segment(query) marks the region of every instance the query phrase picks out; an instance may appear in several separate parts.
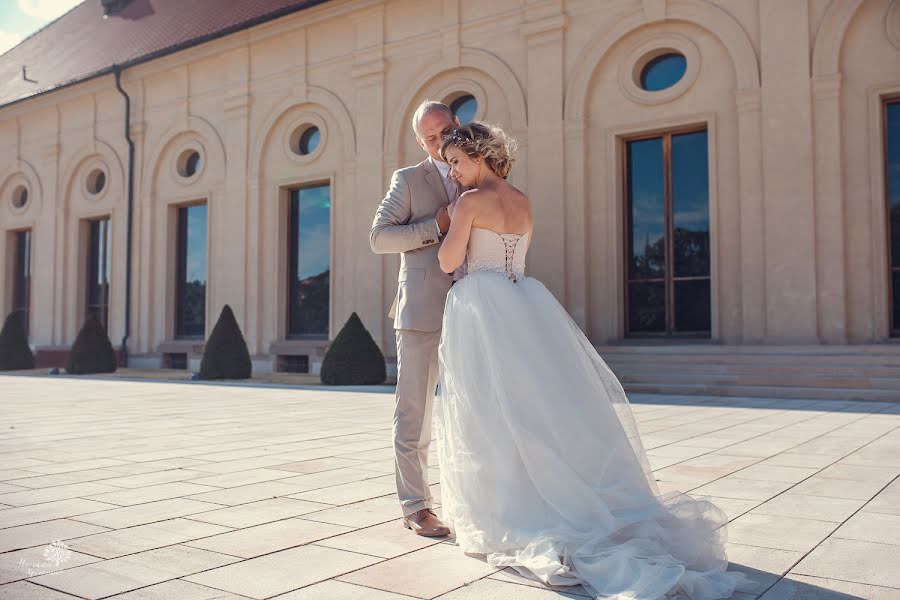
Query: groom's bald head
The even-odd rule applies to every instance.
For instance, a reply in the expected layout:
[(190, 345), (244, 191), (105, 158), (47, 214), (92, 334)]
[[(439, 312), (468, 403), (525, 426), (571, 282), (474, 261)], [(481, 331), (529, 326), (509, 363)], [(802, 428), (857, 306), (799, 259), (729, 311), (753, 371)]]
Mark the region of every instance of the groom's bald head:
[(419, 145), (436, 161), (442, 161), (439, 152), (440, 145), (444, 136), (451, 132), (459, 123), (458, 119), (446, 104), (426, 99), (416, 110), (413, 115), (412, 124)]
[(432, 100), (424, 100), (418, 107), (414, 113), (412, 119), (412, 127), (417, 136), (420, 137), (421, 125), (426, 116), (434, 114), (442, 114), (452, 122), (455, 116), (451, 109), (445, 104), (441, 102)]

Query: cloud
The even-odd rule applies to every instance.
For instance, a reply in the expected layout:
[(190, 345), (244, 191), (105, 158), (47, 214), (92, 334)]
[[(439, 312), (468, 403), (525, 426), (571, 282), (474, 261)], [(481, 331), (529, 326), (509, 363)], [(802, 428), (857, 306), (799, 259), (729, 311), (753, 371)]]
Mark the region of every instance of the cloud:
[(20, 11), (30, 16), (47, 21), (55, 19), (63, 14), (75, 6), (81, 3), (82, 0), (18, 0), (18, 6)]
[(23, 37), (21, 34), (10, 32), (0, 30), (0, 54), (4, 53), (22, 41)]

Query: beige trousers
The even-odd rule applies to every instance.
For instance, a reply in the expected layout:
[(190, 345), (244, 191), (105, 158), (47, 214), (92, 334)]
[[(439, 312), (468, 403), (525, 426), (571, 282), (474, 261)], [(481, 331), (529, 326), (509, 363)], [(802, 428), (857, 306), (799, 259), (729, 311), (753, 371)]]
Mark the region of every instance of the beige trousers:
[(441, 332), (425, 332), (408, 329), (396, 329), (395, 333), (397, 344), (397, 370), (396, 403), (393, 424), (393, 438), (395, 453), (395, 471), (397, 488), (403, 516), (407, 516), (424, 508), (432, 508), (433, 500), (428, 483), (428, 462), (429, 446), (432, 435), (432, 415), (439, 370), (438, 354)]

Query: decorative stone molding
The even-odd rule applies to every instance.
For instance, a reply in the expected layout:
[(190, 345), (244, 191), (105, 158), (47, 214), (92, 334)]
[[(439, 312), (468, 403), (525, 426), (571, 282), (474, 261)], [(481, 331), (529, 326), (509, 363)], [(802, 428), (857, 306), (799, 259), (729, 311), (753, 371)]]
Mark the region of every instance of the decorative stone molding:
[(224, 101), (224, 111), (229, 118), (240, 118), (248, 115), (252, 99), (251, 94), (243, 91), (227, 96)]
[(386, 59), (380, 57), (372, 59), (366, 59), (367, 54), (361, 52), (351, 69), (351, 76), (357, 84), (369, 82), (368, 80), (377, 78), (385, 74), (387, 67)]
[(645, 17), (648, 23), (666, 20), (666, 0), (642, 0), (642, 6)]
[(222, 136), (208, 121), (195, 115), (190, 115), (182, 127), (173, 127), (157, 138), (155, 143), (149, 145), (153, 150), (147, 154), (146, 164), (152, 166), (144, 171), (141, 189), (148, 190), (155, 195), (158, 186), (157, 179), (163, 168), (163, 161), (169, 161), (169, 172), (181, 185), (189, 185), (194, 182), (195, 178), (182, 178), (175, 170), (175, 160), (192, 141), (202, 148), (201, 156), (203, 163), (197, 173), (205, 172), (205, 165), (213, 161), (221, 167), (221, 172), (226, 172), (227, 157)]
[[(711, 3), (698, 0), (676, 0), (668, 2), (666, 9), (666, 19), (691, 22), (711, 32), (727, 50), (735, 69), (738, 90), (757, 90), (760, 85), (759, 65), (755, 51), (747, 33), (739, 22), (723, 9)], [(593, 42), (588, 44), (577, 58), (565, 94), (565, 117), (581, 117), (585, 112), (593, 76), (598, 66), (612, 47), (631, 33), (648, 24), (643, 7), (639, 6), (618, 19), (615, 25), (597, 36)]]
[[(26, 223), (25, 219), (31, 219), (40, 213), (43, 193), (42, 183), (35, 168), (28, 161), (20, 160), (11, 167), (6, 173), (0, 174), (0, 214), (4, 214), (7, 218), (3, 225), (17, 226)], [(24, 206), (18, 207), (14, 206), (12, 194), (15, 189), (20, 186), (24, 186), (28, 193), (28, 199)]]
[[(79, 176), (75, 183), (82, 199), (89, 203), (96, 203), (104, 199), (107, 195), (112, 183), (109, 167), (102, 158), (98, 156), (94, 156), (85, 163), (79, 170)], [(91, 192), (89, 178), (94, 171), (98, 171), (102, 172), (105, 178), (105, 182), (101, 189), (95, 193)]]
[(900, 50), (900, 0), (893, 0), (889, 6), (886, 14), (885, 25), (886, 36), (890, 42), (896, 49)]
[[(307, 108), (299, 111), (283, 126), (281, 147), (285, 157), (289, 160), (300, 165), (308, 165), (320, 157), (328, 143), (329, 137), (327, 119), (311, 108)], [(318, 146), (311, 152), (307, 154), (301, 154), (295, 151), (292, 145), (293, 134), (299, 129), (306, 129), (311, 126), (318, 127), (320, 139)]]
[(353, 160), (356, 150), (356, 138), (354, 124), (349, 111), (343, 102), (333, 93), (323, 88), (310, 85), (307, 89), (305, 101), (299, 102), (297, 98), (288, 95), (270, 111), (256, 132), (250, 147), (250, 151), (248, 155), (250, 178), (257, 178), (262, 170), (262, 160), (266, 147), (274, 131), (276, 124), (292, 110), (305, 105), (318, 105), (322, 110), (314, 110), (328, 122), (333, 123), (335, 129), (340, 135), (345, 160)]
[(815, 38), (812, 59), (812, 77), (835, 74), (839, 72), (840, 53), (845, 33), (850, 22), (862, 3), (862, 0), (838, 0), (831, 2), (823, 18)]
[[(32, 189), (27, 178), (24, 173), (18, 172), (8, 177), (0, 188), (0, 194), (2, 194), (2, 201), (11, 215), (15, 217), (23, 216), (30, 211), (31, 207), (34, 203)], [(26, 201), (17, 206), (16, 197), (24, 192)]]
[(475, 98), (477, 106), (475, 115), (472, 120), (483, 120), (487, 111), (488, 101), (488, 97), (483, 87), (476, 81), (470, 78), (464, 77), (458, 77), (450, 80), (434, 94), (435, 98), (443, 102), (449, 106), (456, 98), (466, 94), (470, 94)]
[[(636, 103), (647, 105), (656, 105), (668, 102), (682, 95), (694, 84), (700, 71), (701, 55), (695, 44), (688, 37), (674, 33), (667, 33), (660, 35), (643, 36), (635, 42), (623, 61), (619, 64), (618, 75), (619, 85), (624, 95)], [(672, 51), (686, 58), (686, 71), (680, 80), (671, 87), (657, 91), (649, 91), (640, 87), (638, 82), (643, 69), (652, 59)]]
[(742, 113), (761, 110), (761, 94), (760, 90), (740, 90), (735, 92), (735, 99), (738, 113)]
[(533, 46), (561, 40), (567, 25), (567, 18), (565, 14), (561, 14), (549, 17), (524, 23), (520, 28), (520, 32), (527, 40), (529, 46)]
[[(169, 170), (174, 181), (183, 186), (187, 187), (192, 185), (198, 181), (206, 169), (208, 161), (208, 155), (204, 146), (198, 138), (192, 136), (178, 145), (178, 149), (170, 154), (170, 165)], [(182, 173), (179, 164), (185, 155), (192, 151), (198, 152), (200, 159), (200, 164), (196, 171), (190, 175), (186, 175)]]
[(840, 93), (842, 76), (839, 74), (833, 74), (833, 75), (812, 77), (812, 89), (815, 100), (835, 99), (839, 97)]
[[(513, 131), (527, 129), (527, 113), (524, 92), (520, 82), (510, 67), (495, 55), (484, 50), (466, 47), (461, 50), (459, 67), (468, 67), (478, 72), (478, 76), (492, 79), (505, 91), (510, 113), (511, 127)], [(386, 122), (384, 154), (399, 155), (400, 140), (407, 131), (408, 125), (406, 119), (414, 103), (428, 87), (433, 81), (441, 76), (450, 76), (447, 64), (431, 63), (406, 87), (408, 91), (401, 102), (396, 105), (401, 109), (391, 111)]]

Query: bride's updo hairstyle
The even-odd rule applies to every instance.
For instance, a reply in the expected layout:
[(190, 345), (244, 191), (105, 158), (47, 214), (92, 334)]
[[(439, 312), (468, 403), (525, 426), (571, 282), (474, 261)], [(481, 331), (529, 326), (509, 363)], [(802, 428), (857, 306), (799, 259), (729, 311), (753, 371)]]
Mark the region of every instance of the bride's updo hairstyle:
[(466, 125), (458, 127), (444, 137), (439, 152), (440, 156), (446, 161), (445, 150), (451, 146), (458, 147), (471, 158), (482, 158), (490, 169), (499, 176), (506, 179), (515, 159), (511, 156), (516, 146), (516, 142), (497, 126), (480, 122), (472, 122)]

